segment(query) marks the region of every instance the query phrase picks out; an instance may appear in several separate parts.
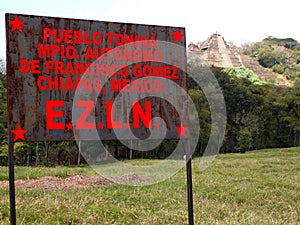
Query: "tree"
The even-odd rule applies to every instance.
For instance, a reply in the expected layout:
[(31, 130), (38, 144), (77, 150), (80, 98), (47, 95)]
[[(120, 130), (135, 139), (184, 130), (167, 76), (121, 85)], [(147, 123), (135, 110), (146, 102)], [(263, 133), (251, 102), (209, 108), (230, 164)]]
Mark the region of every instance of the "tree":
[[(5, 74), (2, 74), (0, 71), (0, 145), (2, 146), (7, 145), (7, 100), (6, 91)], [(0, 159), (2, 154), (3, 158), (4, 156), (3, 160), (6, 160), (5, 156), (6, 158), (5, 152), (1, 151), (0, 154)], [(3, 164), (2, 162), (1, 164)]]
[(287, 113), (283, 118), (283, 120), (287, 122), (288, 125), (291, 129), (290, 135), (294, 136), (293, 137), (292, 141), (293, 145), (300, 145), (300, 82), (296, 82), (294, 86), (290, 89), (287, 90), (285, 98), (286, 103), (285, 104)]
[(5, 61), (2, 59), (0, 59), (0, 74), (6, 74), (6, 68)]

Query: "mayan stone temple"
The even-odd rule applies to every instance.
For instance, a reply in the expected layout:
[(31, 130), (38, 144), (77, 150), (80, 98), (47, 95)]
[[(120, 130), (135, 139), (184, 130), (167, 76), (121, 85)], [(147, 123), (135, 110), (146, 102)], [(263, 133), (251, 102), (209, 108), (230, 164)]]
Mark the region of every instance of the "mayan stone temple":
[(242, 53), (237, 47), (233, 45), (229, 45), (221, 35), (217, 33), (215, 33), (205, 40), (205, 41), (198, 44), (194, 44), (192, 43), (188, 45), (188, 52), (192, 52), (198, 54), (203, 59), (211, 66), (216, 67), (226, 68), (231, 67), (245, 67), (253, 71), (262, 81), (275, 83), (287, 86), (289, 86), (292, 84), (285, 78), (276, 76), (272, 71), (265, 68), (260, 65), (258, 61)]
[(190, 44), (187, 49), (192, 52), (200, 54), (203, 58), (206, 61), (210, 64), (216, 67), (224, 67), (222, 68), (231, 67), (238, 67), (242, 66), (242, 62), (240, 56), (231, 49), (224, 39), (220, 34), (214, 33), (205, 41), (198, 45), (194, 44)]

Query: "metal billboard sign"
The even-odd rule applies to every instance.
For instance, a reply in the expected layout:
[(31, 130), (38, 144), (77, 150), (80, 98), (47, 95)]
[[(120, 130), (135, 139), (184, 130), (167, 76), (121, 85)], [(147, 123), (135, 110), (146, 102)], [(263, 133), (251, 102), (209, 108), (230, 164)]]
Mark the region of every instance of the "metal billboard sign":
[[(8, 122), (10, 133), (10, 142), (23, 141), (56, 141), (94, 138), (82, 133), (95, 128), (102, 139), (112, 140), (116, 139), (116, 129), (124, 130), (123, 138), (130, 138), (126, 133), (126, 129), (130, 129), (135, 135), (145, 138), (149, 136), (149, 129), (161, 129), (161, 124), (152, 120), (155, 116), (162, 118), (165, 124), (166, 132), (166, 138), (178, 138), (186, 135), (187, 119), (182, 117), (179, 121), (179, 115), (187, 115), (186, 99), (179, 93), (168, 93), (172, 88), (166, 80), (170, 80), (183, 89), (187, 91), (187, 80), (185, 71), (186, 63), (185, 40), (185, 29), (180, 27), (174, 27), (95, 21), (15, 14), (6, 14), (7, 68)], [(172, 51), (172, 45), (178, 45), (182, 47), (180, 51)], [(114, 104), (116, 99), (121, 92), (125, 94)], [(180, 107), (174, 108), (173, 101)]]

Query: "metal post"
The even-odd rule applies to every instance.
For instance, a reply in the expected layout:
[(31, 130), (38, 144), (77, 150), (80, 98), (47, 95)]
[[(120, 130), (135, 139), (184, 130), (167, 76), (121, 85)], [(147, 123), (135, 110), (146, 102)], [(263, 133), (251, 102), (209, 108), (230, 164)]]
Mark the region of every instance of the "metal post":
[(10, 201), (10, 219), (11, 225), (16, 225), (16, 209), (15, 194), (14, 167), (14, 143), (10, 142), (10, 140), (9, 139), (8, 148), (8, 153), (9, 173), (9, 183)]
[(190, 144), (188, 140), (185, 142), (186, 154), (186, 166), (187, 184), (187, 189), (188, 207), (188, 217), (189, 225), (194, 225), (194, 221), (193, 204), (193, 200), (192, 181), (192, 157), (190, 149)]

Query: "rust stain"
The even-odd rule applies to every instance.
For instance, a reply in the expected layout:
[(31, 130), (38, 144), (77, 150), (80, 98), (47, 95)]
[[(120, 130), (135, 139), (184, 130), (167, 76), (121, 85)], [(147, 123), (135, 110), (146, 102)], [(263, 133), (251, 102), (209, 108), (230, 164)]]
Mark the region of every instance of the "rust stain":
[[(13, 20), (17, 14), (6, 14), (7, 70), (8, 117), (8, 123), (9, 129), (16, 129), (19, 122), (22, 128), (29, 130), (25, 135), (26, 141), (51, 141), (74, 140), (74, 135), (73, 130), (46, 130), (46, 111), (45, 106), (47, 100), (64, 100), (64, 123), (72, 122), (72, 107), (74, 95), (74, 91), (42, 91), (38, 88), (37, 81), (39, 76), (45, 74), (45, 71), (41, 71), (41, 74), (23, 73), (20, 72), (20, 59), (26, 59), (30, 60), (40, 59), (40, 69), (45, 68), (46, 58), (39, 58), (37, 47), (39, 43), (43, 43), (43, 28), (87, 31), (89, 35), (94, 32), (100, 32), (104, 38), (107, 32), (126, 34), (154, 35), (156, 40), (171, 41), (171, 33), (178, 29), (173, 27), (107, 22), (72, 19), (24, 15), (18, 14), (19, 20), (24, 21), (23, 31), (11, 31), (11, 25), (7, 20)], [(162, 99), (156, 98), (151, 98), (152, 114), (163, 118), (166, 122), (168, 129), (173, 128), (179, 124), (178, 119), (178, 114), (172, 105)], [(96, 107), (96, 121), (101, 121), (105, 124), (105, 106), (104, 104), (106, 100), (113, 100), (117, 93), (108, 93), (99, 99)], [(87, 45), (82, 43), (75, 46), (76, 50), (80, 57), (72, 60), (76, 61), (83, 61), (86, 51)], [(112, 140), (116, 138), (110, 129), (104, 129), (98, 132), (102, 139), (108, 139)], [(180, 79), (176, 80), (177, 85), (178, 84), (187, 90), (187, 82), (186, 75), (180, 71), (179, 73)], [(167, 138), (177, 138), (176, 130), (172, 129), (168, 134)], [(91, 45), (95, 47), (107, 48), (107, 38), (98, 46)], [(65, 64), (69, 59), (65, 58), (61, 59), (58, 55), (51, 60), (63, 61)], [(141, 127), (139, 133), (143, 136), (147, 135), (147, 129)], [(171, 56), (174, 57), (186, 57), (186, 55)], [(79, 76), (72, 76), (73, 81)], [(48, 44), (54, 44), (53, 39)], [(185, 47), (185, 40), (181, 45)], [(59, 74), (53, 76), (64, 76)], [(120, 109), (120, 113), (125, 113)], [(74, 132), (78, 132), (75, 127)], [(67, 46), (64, 42), (62, 45)], [(109, 90), (109, 86), (105, 89)], [(183, 28), (180, 29), (184, 32)]]

